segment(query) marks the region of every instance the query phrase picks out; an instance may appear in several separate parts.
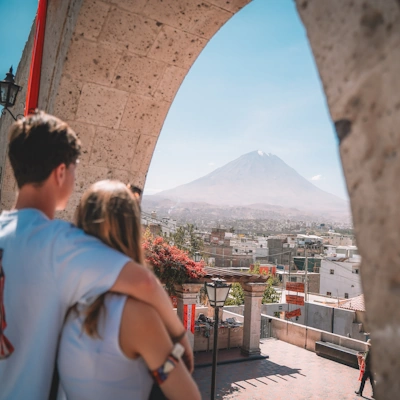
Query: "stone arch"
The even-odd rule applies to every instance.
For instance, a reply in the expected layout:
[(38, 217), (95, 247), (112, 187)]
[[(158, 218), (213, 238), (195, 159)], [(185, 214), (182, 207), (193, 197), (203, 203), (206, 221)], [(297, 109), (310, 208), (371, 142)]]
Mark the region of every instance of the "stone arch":
[[(65, 217), (70, 216), (80, 194), (87, 185), (100, 178), (113, 177), (143, 186), (156, 141), (172, 100), (184, 77), (198, 55), (217, 30), (249, 0), (209, 0), (200, 2), (189, 0), (56, 0), (49, 3), (39, 106), (67, 120), (78, 132), (86, 149), (75, 196)], [(400, 289), (400, 253), (397, 249), (400, 238), (400, 184), (399, 132), (400, 118), (400, 5), (398, 0), (335, 0), (296, 0), (298, 11), (305, 26), (321, 78), (340, 144), (341, 157), (351, 201), (358, 246), (364, 261), (361, 271), (371, 333), (374, 339), (376, 369), (380, 378), (378, 390), (379, 398), (396, 398), (400, 385), (397, 375), (400, 349), (400, 310), (398, 306)], [(1, 207), (11, 206), (15, 186), (7, 164), (2, 177)], [(18, 73), (23, 86), (27, 66), (20, 65)], [(6, 117), (1, 126), (2, 139), (11, 121)], [(32, 45), (30, 40), (26, 55)]]

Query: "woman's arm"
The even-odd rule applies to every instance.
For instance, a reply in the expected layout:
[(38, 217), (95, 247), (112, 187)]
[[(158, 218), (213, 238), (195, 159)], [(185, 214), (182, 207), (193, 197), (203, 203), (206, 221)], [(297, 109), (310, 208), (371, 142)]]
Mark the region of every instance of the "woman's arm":
[[(151, 271), (138, 263), (131, 261), (124, 266), (116, 281), (110, 291), (124, 294), (133, 297), (146, 303), (154, 307), (171, 337), (179, 337), (184, 331), (183, 325), (174, 311), (170, 300), (166, 292), (159, 281)], [(186, 334), (180, 342), (185, 347), (184, 361), (189, 371), (193, 372), (194, 365), (193, 358), (193, 352)]]
[[(173, 344), (163, 323), (159, 315), (153, 307), (139, 301), (129, 298), (126, 303), (122, 316), (120, 331), (120, 344), (121, 348), (128, 357), (134, 358), (139, 355), (142, 356), (150, 370), (155, 370), (164, 364), (173, 349)], [(168, 377), (160, 387), (169, 400), (200, 400), (201, 396), (196, 384), (181, 360), (180, 360), (176, 367), (172, 370)]]

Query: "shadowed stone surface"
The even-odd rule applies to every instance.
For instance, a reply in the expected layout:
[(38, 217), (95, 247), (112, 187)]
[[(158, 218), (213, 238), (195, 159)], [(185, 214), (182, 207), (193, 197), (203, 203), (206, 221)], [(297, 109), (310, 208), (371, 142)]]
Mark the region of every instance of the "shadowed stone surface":
[(336, 126), (340, 142), (340, 153), (350, 197), (358, 246), (363, 262), (361, 270), (368, 322), (373, 340), (374, 361), (378, 377), (377, 395), (379, 399), (396, 399), (400, 390), (400, 383), (397, 372), (400, 368), (400, 343), (398, 339), (400, 330), (400, 310), (398, 306), (400, 298), (400, 255), (398, 248), (400, 237), (399, 223), (400, 219), (400, 189), (399, 185), (400, 167), (399, 149), (400, 139), (400, 74), (400, 6), (395, 0), (380, 1), (376, 0), (356, 1), (347, 0), (329, 1), (309, 0), (305, 8), (302, 1), (297, 2), (299, 13), (305, 25), (327, 98), (332, 120), (337, 121)]

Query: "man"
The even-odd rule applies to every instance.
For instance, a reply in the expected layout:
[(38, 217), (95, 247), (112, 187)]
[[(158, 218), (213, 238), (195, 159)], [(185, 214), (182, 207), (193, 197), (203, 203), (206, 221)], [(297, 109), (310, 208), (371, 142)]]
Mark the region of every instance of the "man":
[(358, 396), (362, 396), (363, 391), (365, 386), (366, 381), (369, 377), (372, 389), (372, 397), (374, 397), (374, 380), (372, 371), (372, 367), (371, 360), (372, 362), (371, 353), (371, 342), (370, 338), (367, 342), (368, 346), (368, 349), (364, 357), (364, 364), (365, 362), (364, 372), (362, 377), (360, 386), (359, 390), (355, 392)]
[(15, 209), (0, 214), (0, 249), (1, 255), (0, 290), (0, 344), (3, 354), (0, 358), (0, 399), (17, 399), (44, 400), (49, 395), (55, 362), (58, 339), (66, 312), (73, 305), (79, 302), (90, 302), (100, 294), (109, 290), (129, 295), (148, 303), (158, 311), (172, 337), (184, 344), (189, 370), (193, 369), (193, 355), (182, 324), (173, 311), (170, 300), (155, 276), (147, 269), (108, 247), (98, 240), (85, 234), (70, 223), (54, 219), (55, 211), (64, 209), (73, 190), (80, 149), (80, 143), (72, 129), (59, 119), (41, 112), (36, 113), (16, 123), (11, 127), (8, 154), (19, 189)]

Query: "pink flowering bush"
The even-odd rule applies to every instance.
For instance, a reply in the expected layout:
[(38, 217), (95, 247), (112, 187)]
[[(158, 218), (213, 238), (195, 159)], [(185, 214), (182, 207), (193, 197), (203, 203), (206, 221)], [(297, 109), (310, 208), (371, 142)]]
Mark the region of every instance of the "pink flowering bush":
[(196, 262), (190, 258), (186, 252), (177, 248), (177, 247), (170, 245), (161, 237), (154, 238), (151, 234), (147, 233), (144, 235), (143, 246), (145, 253), (146, 261), (152, 266), (155, 274), (165, 286), (167, 291), (171, 295), (175, 294), (174, 284), (182, 284), (192, 279), (196, 279), (205, 275), (204, 266), (204, 261)]

